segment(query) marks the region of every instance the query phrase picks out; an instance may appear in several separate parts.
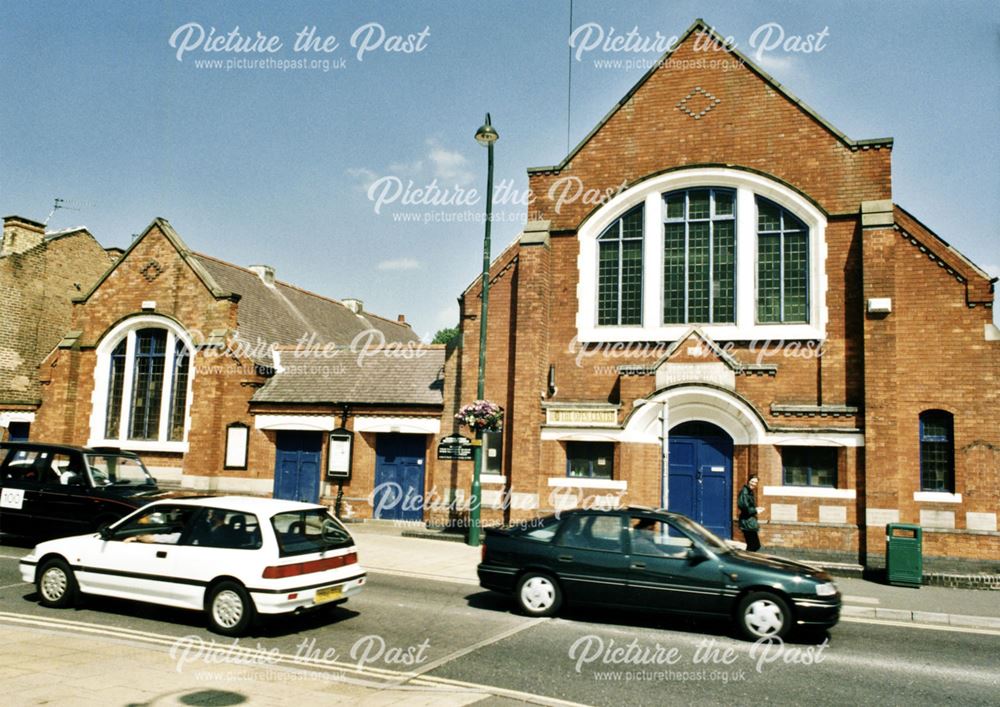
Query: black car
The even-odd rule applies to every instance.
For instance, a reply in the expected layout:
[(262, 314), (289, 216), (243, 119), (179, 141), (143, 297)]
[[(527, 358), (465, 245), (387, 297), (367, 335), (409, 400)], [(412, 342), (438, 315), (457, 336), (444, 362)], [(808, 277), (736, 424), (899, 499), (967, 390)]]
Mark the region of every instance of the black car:
[(30, 442), (7, 442), (0, 445), (0, 533), (38, 538), (52, 538), (92, 532), (119, 519), (149, 502), (170, 495), (160, 489), (137, 455), (124, 451)]
[(734, 619), (742, 633), (752, 640), (768, 637), (785, 637), (795, 624), (829, 628), (838, 622), (842, 596), (826, 572), (805, 564), (735, 549), (687, 516), (661, 510), (631, 508), (611, 510), (574, 510), (514, 527), (486, 529), (478, 575), (482, 587), (514, 595), (522, 611), (533, 616), (555, 615), (564, 601)]

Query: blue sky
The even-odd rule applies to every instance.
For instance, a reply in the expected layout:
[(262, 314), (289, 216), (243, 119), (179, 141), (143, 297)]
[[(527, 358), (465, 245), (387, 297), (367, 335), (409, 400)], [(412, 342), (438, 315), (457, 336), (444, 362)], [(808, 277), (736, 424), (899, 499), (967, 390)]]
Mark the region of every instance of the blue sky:
[[(192, 249), (244, 265), (263, 263), (275, 266), (278, 278), (334, 298), (360, 297), (368, 310), (390, 317), (402, 312), (422, 336), (457, 322), (456, 298), (481, 267), (482, 231), (481, 217), (485, 181), (486, 153), (472, 138), (488, 110), (501, 137), (496, 146), (496, 183), (508, 185), (512, 195), (495, 209), (494, 256), (517, 235), (525, 214), (526, 167), (557, 163), (580, 140), (639, 78), (644, 69), (600, 68), (594, 60), (613, 58), (655, 60), (657, 53), (617, 54), (592, 50), (573, 61), (570, 117), (566, 115), (570, 30), (592, 22), (607, 36), (635, 31), (642, 37), (679, 35), (700, 16), (752, 56), (751, 36), (769, 22), (786, 37), (825, 34), (822, 52), (764, 51), (759, 64), (852, 139), (893, 136), (894, 199), (993, 275), (1000, 275), (1000, 136), (1000, 10), (995, 2), (609, 2), (575, 0), (570, 22), (569, 0), (241, 3), (5, 2), (0, 8), (0, 52), (4, 65), (0, 111), (0, 210), (45, 220), (57, 196), (75, 209), (56, 210), (48, 223), (51, 230), (86, 224), (104, 245), (124, 246), (156, 216), (167, 217)], [(211, 28), (224, 37), (239, 27), (239, 38), (282, 43), (275, 53), (205, 52)], [(434, 183), (454, 203), (442, 206), (403, 203), (393, 190), (412, 181), (415, 189)], [(316, 38), (335, 36), (333, 52), (294, 52), (297, 34), (313, 26)], [(203, 60), (267, 60), (287, 65), (253, 69), (198, 66)], [(328, 70), (287, 66), (299, 60), (327, 62)]]

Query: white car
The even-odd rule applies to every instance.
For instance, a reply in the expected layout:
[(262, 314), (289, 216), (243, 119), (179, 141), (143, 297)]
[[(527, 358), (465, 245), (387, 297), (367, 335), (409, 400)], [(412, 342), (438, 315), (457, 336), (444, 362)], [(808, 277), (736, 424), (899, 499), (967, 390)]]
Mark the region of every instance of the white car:
[(143, 601), (174, 607), (206, 611), (211, 629), (232, 637), (244, 633), (257, 614), (280, 614), (340, 603), (361, 591), (367, 576), (358, 561), (354, 540), (342, 524), (324, 506), (272, 499), (232, 496), (163, 500), (145, 506), (98, 533), (58, 539), (41, 543), (19, 562), (23, 581), (35, 583), (41, 605), (60, 608), (72, 605), (80, 593)]

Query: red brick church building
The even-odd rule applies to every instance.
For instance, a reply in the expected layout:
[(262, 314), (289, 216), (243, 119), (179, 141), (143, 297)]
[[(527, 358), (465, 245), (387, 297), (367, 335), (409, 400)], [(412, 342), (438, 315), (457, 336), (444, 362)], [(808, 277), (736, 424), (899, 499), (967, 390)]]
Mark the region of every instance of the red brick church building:
[[(1000, 423), (1000, 333), (992, 322), (994, 280), (892, 199), (892, 138), (855, 140), (845, 136), (740, 53), (722, 49), (720, 39), (699, 20), (559, 165), (528, 169), (534, 201), (525, 232), (491, 264), (486, 396), (507, 409), (497, 468), (484, 479), (484, 503), (511, 518), (530, 516), (576, 504), (626, 503), (668, 507), (688, 514), (726, 537), (735, 535), (735, 496), (751, 472), (759, 475), (764, 547), (868, 561), (884, 552), (887, 522), (920, 523), (926, 557), (1000, 561)], [(457, 383), (465, 391), (475, 390), (481, 289), (477, 280), (462, 296), (462, 345)], [(600, 204), (561, 200), (567, 179), (609, 197)], [(466, 464), (458, 484), (467, 488), (471, 465)]]

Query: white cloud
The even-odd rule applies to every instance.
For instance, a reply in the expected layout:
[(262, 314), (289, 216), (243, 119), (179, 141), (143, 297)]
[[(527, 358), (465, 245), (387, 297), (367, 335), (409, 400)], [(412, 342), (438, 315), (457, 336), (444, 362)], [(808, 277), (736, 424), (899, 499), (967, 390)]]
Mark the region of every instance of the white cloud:
[(758, 59), (752, 55), (750, 57), (756, 64), (769, 73), (778, 77), (779, 75), (782, 82), (787, 81), (789, 76), (796, 76), (798, 73), (798, 66), (793, 55), (786, 53), (781, 54), (765, 53)]
[(377, 266), (377, 270), (388, 271), (415, 270), (421, 268), (421, 264), (418, 260), (411, 258), (397, 258), (399, 259), (386, 260), (379, 262)]
[(474, 176), (467, 166), (469, 161), (462, 153), (452, 150), (448, 150), (432, 138), (426, 141), (430, 149), (428, 157), (433, 166), (433, 176), (445, 180), (449, 185), (453, 183), (457, 185), (466, 184), (473, 180)]
[(405, 162), (393, 163), (388, 166), (388, 173), (394, 176), (401, 177), (417, 177), (422, 173), (424, 165), (423, 160), (417, 160), (409, 163)]
[(366, 192), (370, 187), (380, 176), (373, 171), (366, 168), (348, 168), (346, 172), (349, 176), (359, 181), (361, 188)]

